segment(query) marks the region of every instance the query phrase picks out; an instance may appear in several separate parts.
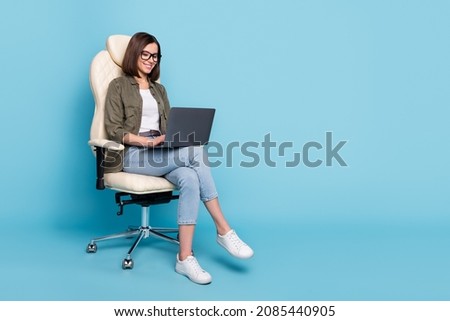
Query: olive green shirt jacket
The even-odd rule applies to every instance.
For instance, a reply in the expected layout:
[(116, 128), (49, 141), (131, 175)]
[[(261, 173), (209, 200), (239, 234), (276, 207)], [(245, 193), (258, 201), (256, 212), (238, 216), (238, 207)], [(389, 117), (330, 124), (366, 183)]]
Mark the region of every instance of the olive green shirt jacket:
[[(123, 137), (129, 133), (138, 135), (141, 123), (143, 103), (139, 90), (139, 85), (133, 76), (122, 76), (111, 81), (108, 88), (105, 104), (105, 128), (108, 138), (118, 143), (123, 144)], [(166, 91), (163, 85), (155, 82), (149, 81), (150, 86), (149, 90), (156, 101), (158, 106), (161, 133), (165, 135), (170, 107)], [(123, 170), (123, 153), (108, 151), (104, 164), (105, 172), (117, 172)], [(125, 144), (125, 149), (129, 148)]]

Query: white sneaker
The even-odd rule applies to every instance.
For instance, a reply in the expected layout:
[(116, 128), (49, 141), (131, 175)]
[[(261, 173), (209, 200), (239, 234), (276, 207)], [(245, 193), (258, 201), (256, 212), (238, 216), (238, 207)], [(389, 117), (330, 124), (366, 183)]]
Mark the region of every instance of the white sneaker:
[(202, 269), (197, 260), (194, 256), (188, 256), (184, 261), (180, 261), (177, 253), (177, 259), (175, 269), (176, 272), (183, 275), (187, 277), (192, 281), (198, 284), (206, 284), (211, 283), (212, 279), (211, 275), (209, 273)]
[(217, 235), (217, 242), (223, 247), (232, 255), (238, 258), (247, 259), (253, 256), (254, 252), (248, 245), (241, 240), (233, 229), (223, 235)]

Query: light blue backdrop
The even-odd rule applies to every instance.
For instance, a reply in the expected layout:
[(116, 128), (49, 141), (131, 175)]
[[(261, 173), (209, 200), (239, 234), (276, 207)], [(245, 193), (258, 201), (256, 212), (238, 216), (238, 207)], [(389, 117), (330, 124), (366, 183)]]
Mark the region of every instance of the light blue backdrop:
[[(101, 0), (93, 1), (22, 0), (3, 3), (0, 15), (2, 72), (1, 84), (3, 149), (0, 167), (2, 186), (1, 224), (0, 299), (127, 300), (450, 300), (450, 254), (449, 153), (450, 138), (448, 134), (450, 73), (450, 5), (448, 1), (353, 0), (209, 1), (204, 0), (134, 1)], [(87, 143), (94, 102), (89, 87), (89, 64), (110, 34), (130, 34), (144, 30), (157, 36), (162, 45), (162, 83), (166, 86), (173, 106), (212, 106), (218, 109), (211, 139), (223, 145), (253, 141), (259, 145), (248, 150), (258, 155), (262, 162), (251, 169), (239, 166), (240, 161), (251, 161), (236, 148), (232, 150), (231, 166), (221, 165), (213, 170), (224, 210), (239, 233), (255, 248), (256, 256), (248, 262), (233, 261), (214, 244), (213, 226), (203, 209), (196, 238), (197, 257), (213, 275), (214, 283), (203, 288), (193, 284), (173, 272), (175, 247), (155, 241), (138, 250), (133, 271), (121, 271), (120, 262), (130, 244), (118, 243), (90, 256), (83, 251), (90, 237), (117, 231), (138, 218), (138, 207), (129, 209), (124, 217), (116, 218), (112, 192), (95, 191), (94, 160)], [(321, 150), (311, 149), (310, 160), (325, 159), (326, 132), (332, 132), (334, 145), (346, 141), (338, 153), (349, 166), (341, 166), (334, 159), (331, 166), (285, 166), (308, 142), (317, 142), (325, 147)], [(176, 211), (176, 203), (153, 211), (165, 223), (175, 221), (169, 211)], [(261, 143), (268, 133), (277, 147), (265, 151)], [(294, 146), (281, 155), (277, 146), (288, 141)], [(277, 164), (274, 168), (262, 161), (269, 156)]]

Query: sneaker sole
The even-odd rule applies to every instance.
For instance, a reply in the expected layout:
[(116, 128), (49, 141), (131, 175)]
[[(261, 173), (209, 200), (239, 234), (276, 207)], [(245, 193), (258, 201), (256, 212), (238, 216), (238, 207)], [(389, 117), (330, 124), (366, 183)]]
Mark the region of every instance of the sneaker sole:
[(176, 268), (175, 267), (175, 271), (179, 274), (186, 277), (187, 278), (192, 282), (197, 284), (204, 285), (210, 284), (212, 281), (213, 280), (205, 281), (198, 281), (198, 282), (192, 279), (188, 276), (188, 274), (183, 271)]
[(236, 258), (241, 259), (248, 259), (252, 257), (253, 257), (254, 253), (253, 253), (249, 256), (239, 256), (234, 254), (227, 249), (227, 247), (226, 247), (218, 240), (216, 240), (218, 244), (222, 247), (231, 255)]

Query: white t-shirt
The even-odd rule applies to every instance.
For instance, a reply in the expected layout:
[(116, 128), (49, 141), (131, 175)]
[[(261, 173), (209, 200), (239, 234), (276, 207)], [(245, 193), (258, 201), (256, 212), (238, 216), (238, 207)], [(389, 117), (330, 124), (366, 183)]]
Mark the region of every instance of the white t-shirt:
[(139, 132), (143, 132), (151, 130), (159, 130), (159, 113), (157, 103), (155, 99), (151, 94), (149, 89), (140, 89), (140, 92), (143, 102), (142, 118)]

